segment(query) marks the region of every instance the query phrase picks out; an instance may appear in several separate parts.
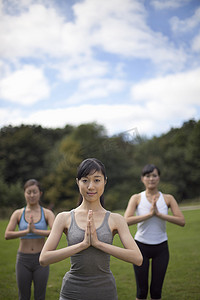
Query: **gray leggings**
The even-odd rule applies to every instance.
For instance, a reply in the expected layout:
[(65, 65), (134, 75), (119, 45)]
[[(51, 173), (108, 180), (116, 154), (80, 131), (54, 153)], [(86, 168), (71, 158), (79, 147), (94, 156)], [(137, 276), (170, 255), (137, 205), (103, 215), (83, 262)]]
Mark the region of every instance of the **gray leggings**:
[(16, 276), (18, 288), (19, 296), (19, 300), (30, 300), (31, 294), (31, 289), (32, 281), (34, 284), (34, 299), (37, 300), (43, 300), (45, 299), (46, 289), (49, 273), (49, 266), (45, 267), (40, 266), (39, 261), (39, 259), (40, 253), (32, 254), (28, 254), (19, 252), (17, 253), (16, 268)]

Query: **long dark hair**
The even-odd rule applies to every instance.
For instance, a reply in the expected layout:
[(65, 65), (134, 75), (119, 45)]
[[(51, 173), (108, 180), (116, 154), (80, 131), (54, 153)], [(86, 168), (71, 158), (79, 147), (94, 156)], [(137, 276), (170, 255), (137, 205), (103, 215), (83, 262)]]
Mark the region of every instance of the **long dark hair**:
[[(102, 173), (104, 177), (105, 181), (107, 179), (105, 167), (103, 163), (99, 160), (95, 158), (89, 158), (82, 161), (77, 170), (77, 176), (78, 182), (82, 177), (86, 177), (87, 175), (95, 173), (97, 171)], [(104, 207), (104, 195), (102, 194), (100, 198), (100, 202), (103, 207)], [(81, 193), (80, 195), (78, 205), (79, 205), (82, 203), (83, 199)]]

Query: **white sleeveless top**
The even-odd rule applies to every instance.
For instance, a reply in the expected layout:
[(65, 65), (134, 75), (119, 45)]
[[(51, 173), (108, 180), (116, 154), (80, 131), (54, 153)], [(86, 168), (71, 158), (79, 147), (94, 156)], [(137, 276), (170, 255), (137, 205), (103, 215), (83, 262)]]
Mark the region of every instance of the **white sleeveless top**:
[[(166, 231), (166, 221), (165, 221), (161, 219), (156, 216), (154, 216), (150, 218), (137, 224), (137, 231), (135, 235), (135, 240), (147, 244), (159, 244), (167, 240), (168, 239)], [(137, 207), (136, 211), (136, 215), (143, 215), (149, 213), (152, 204), (147, 200), (145, 191), (141, 192), (141, 199), (139, 204)], [(168, 214), (168, 207), (161, 192), (159, 192), (160, 194), (159, 198), (156, 203), (159, 212), (163, 214)]]

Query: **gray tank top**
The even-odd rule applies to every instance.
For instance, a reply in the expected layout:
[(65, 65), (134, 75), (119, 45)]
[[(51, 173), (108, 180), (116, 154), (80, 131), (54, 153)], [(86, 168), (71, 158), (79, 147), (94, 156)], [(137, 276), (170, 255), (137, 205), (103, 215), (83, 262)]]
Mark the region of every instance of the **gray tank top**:
[[(100, 250), (90, 246), (90, 247), (76, 254), (71, 257), (71, 266), (70, 271), (65, 274), (63, 281), (60, 295), (60, 299), (71, 300), (117, 300), (117, 294), (115, 280), (111, 271), (110, 270), (110, 255)], [(78, 226), (75, 219), (75, 214), (73, 209), (71, 212), (71, 222), (70, 226), (68, 230), (67, 239), (69, 246), (83, 241), (84, 237), (85, 231)], [(98, 238), (101, 241), (110, 244), (113, 242), (113, 237), (112, 233), (108, 224), (108, 219), (111, 212), (107, 211), (104, 218), (103, 223), (96, 230)]]

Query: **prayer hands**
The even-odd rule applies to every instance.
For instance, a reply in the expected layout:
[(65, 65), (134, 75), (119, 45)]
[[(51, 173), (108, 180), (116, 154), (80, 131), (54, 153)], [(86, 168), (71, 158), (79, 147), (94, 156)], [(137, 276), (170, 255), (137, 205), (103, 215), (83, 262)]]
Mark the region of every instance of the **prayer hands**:
[(88, 245), (88, 246), (92, 246), (96, 247), (95, 246), (98, 241), (98, 239), (95, 226), (93, 216), (93, 211), (91, 210), (89, 210), (87, 218), (87, 225), (85, 233), (85, 240)]
[(155, 215), (157, 215), (157, 217), (159, 213), (157, 207), (156, 203), (157, 201), (156, 196), (154, 196), (152, 200), (152, 204), (150, 212), (151, 212), (152, 216)]
[(32, 214), (30, 217), (30, 221), (28, 227), (29, 232), (33, 233), (35, 229), (33, 218)]

